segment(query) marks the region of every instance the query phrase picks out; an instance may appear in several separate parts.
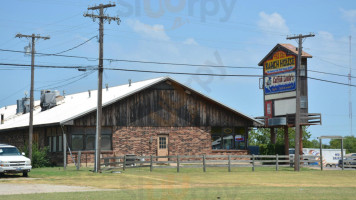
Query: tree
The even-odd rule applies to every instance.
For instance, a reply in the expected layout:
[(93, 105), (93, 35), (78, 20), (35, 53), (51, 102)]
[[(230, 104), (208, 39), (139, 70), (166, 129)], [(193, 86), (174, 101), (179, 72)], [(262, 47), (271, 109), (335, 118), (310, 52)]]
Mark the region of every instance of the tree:
[[(256, 129), (253, 129), (249, 134), (249, 145), (252, 145), (267, 144), (271, 143), (270, 138), (270, 129), (268, 128), (260, 128)], [(311, 134), (307, 129), (308, 127), (304, 126), (302, 130), (303, 130), (303, 147), (308, 148), (318, 148), (320, 143), (316, 140), (309, 141)], [(282, 128), (277, 128), (276, 143), (277, 144), (285, 145), (284, 144), (284, 129)], [(295, 130), (294, 128), (290, 128), (288, 129), (289, 141), (290, 147), (293, 148), (295, 147)]]
[[(346, 149), (346, 153), (355, 153), (356, 151), (356, 138), (353, 136), (346, 136), (345, 138), (344, 136), (343, 143), (344, 149)], [(339, 139), (332, 139), (330, 142), (330, 148), (335, 149), (340, 149), (341, 147), (341, 140)]]

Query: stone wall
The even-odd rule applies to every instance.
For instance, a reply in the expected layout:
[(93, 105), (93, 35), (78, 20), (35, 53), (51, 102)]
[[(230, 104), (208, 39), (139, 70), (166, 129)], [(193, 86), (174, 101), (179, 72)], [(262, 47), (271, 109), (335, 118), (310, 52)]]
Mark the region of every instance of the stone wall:
[[(157, 144), (159, 135), (168, 135), (168, 152), (170, 156), (177, 155), (248, 155), (248, 150), (212, 150), (211, 145), (211, 141), (210, 128), (188, 127), (114, 127), (113, 132), (112, 141), (113, 151), (103, 151), (101, 157), (122, 156), (128, 154), (133, 154), (139, 156), (157, 155)], [(94, 163), (94, 151), (83, 151), (81, 159), (82, 166), (85, 165)], [(68, 154), (67, 159), (69, 164), (72, 163), (72, 158)], [(77, 152), (72, 152), (74, 159), (77, 160)]]
[(23, 132), (25, 131), (12, 131), (10, 132), (0, 133), (0, 144), (7, 144), (15, 146), (21, 150), (23, 150), (24, 147), (26, 142), (28, 141), (28, 133), (27, 135)]

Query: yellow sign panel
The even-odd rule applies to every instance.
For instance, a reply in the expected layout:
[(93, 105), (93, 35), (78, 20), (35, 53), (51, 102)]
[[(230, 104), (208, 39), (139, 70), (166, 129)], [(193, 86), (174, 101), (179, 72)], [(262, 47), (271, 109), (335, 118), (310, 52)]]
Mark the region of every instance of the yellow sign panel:
[(269, 60), (265, 61), (264, 66), (264, 70), (265, 74), (272, 74), (284, 72), (293, 70), (294, 68), (295, 70), (296, 62), (296, 57), (293, 55), (288, 55), (288, 57), (284, 51), (278, 51), (273, 54), (273, 58)]

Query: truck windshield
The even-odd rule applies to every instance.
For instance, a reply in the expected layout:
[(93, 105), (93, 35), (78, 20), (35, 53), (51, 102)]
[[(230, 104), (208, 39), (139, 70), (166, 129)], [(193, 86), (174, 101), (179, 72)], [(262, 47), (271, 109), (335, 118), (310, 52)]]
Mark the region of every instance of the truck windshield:
[(0, 148), (0, 156), (8, 156), (21, 155), (18, 149), (13, 147), (9, 147), (7, 148)]

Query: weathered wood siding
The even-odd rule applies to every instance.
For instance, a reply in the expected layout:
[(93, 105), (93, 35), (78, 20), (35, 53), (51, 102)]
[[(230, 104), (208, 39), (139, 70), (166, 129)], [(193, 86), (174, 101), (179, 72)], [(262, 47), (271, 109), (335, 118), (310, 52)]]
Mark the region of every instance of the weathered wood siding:
[[(168, 127), (173, 126), (179, 127), (188, 126), (202, 127), (211, 126), (252, 126), (252, 121), (247, 119), (224, 107), (198, 94), (191, 91), (185, 91), (188, 89), (172, 82), (163, 82), (134, 94), (103, 108), (103, 117), (102, 126), (143, 126), (147, 127), (154, 126), (164, 126)], [(96, 120), (96, 111), (74, 120), (74, 125), (81, 126), (95, 126)]]

